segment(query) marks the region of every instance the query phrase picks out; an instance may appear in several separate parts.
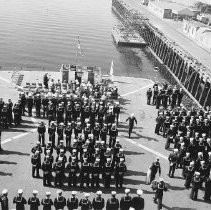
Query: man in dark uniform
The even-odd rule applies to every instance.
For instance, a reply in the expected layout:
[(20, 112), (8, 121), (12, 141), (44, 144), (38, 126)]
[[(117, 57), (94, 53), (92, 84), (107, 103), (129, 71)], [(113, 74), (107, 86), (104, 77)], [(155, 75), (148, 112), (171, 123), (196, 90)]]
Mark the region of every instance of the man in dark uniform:
[(0, 196), (1, 209), (4, 210), (9, 210), (9, 205), (8, 194), (8, 190), (6, 189), (5, 188), (2, 192), (2, 194)]
[(52, 209), (51, 206), (53, 206), (53, 202), (51, 198), (50, 199), (51, 193), (50, 192), (46, 192), (46, 198), (44, 199), (42, 199), (41, 203), (43, 206), (43, 210), (51, 210)]
[(147, 104), (150, 105), (152, 96), (152, 89), (150, 87), (147, 91)]
[(26, 101), (28, 109), (28, 116), (31, 117), (32, 115), (32, 110), (34, 102), (32, 96), (32, 95), (30, 92), (27, 99), (27, 103)]
[(21, 189), (18, 190), (18, 195), (14, 197), (13, 202), (13, 204), (17, 205), (16, 206), (16, 210), (25, 210), (25, 206), (27, 203), (26, 199), (22, 196), (23, 192), (23, 190)]
[(13, 121), (13, 117), (12, 112), (13, 108), (13, 104), (11, 100), (12, 99), (8, 99), (8, 104), (7, 102), (8, 110), (8, 122), (10, 127)]
[(211, 195), (211, 175), (210, 173), (209, 178), (208, 176), (205, 181), (205, 185), (204, 200), (206, 201), (210, 201)]
[(125, 173), (127, 169), (126, 168), (126, 164), (125, 166), (124, 159), (122, 158), (120, 158), (120, 163), (117, 163), (115, 167), (115, 174), (116, 188), (118, 188), (120, 186), (121, 189), (123, 184), (124, 173)]
[(96, 192), (97, 196), (97, 197), (93, 199), (92, 204), (93, 209), (96, 210), (103, 210), (104, 206), (105, 208), (105, 202), (103, 197), (102, 199), (102, 191), (98, 191)]
[(37, 127), (38, 134), (39, 136), (38, 141), (41, 142), (41, 146), (44, 147), (45, 145), (45, 136), (46, 128), (44, 124), (44, 122), (40, 122), (38, 128)]
[(59, 123), (64, 122), (64, 109), (61, 103), (60, 105), (59, 103), (59, 107), (57, 109), (57, 124), (61, 124)]
[(115, 123), (114, 123), (109, 131), (109, 145), (110, 149), (112, 146), (113, 148), (116, 142), (116, 138), (118, 135), (118, 130)]
[(130, 139), (131, 135), (134, 125), (134, 121), (135, 122), (137, 126), (137, 120), (134, 115), (134, 113), (130, 115), (126, 120), (126, 122), (129, 121), (129, 132), (128, 130), (129, 137)]
[(107, 124), (103, 124), (103, 126), (100, 132), (100, 136), (101, 140), (102, 141), (106, 142), (107, 141), (107, 137), (108, 131)]
[(67, 206), (68, 210), (73, 210), (78, 209), (79, 202), (77, 197), (76, 199), (76, 196), (77, 192), (76, 191), (72, 191), (72, 197), (70, 198), (68, 198), (67, 202)]
[(139, 189), (138, 191), (137, 189), (137, 196), (133, 197), (132, 199), (132, 203), (131, 207), (132, 207), (136, 210), (143, 210), (145, 205), (145, 203), (144, 198), (141, 197), (143, 193), (143, 191)]
[(23, 115), (24, 117), (25, 113), (26, 99), (25, 93), (23, 92), (22, 92), (20, 97), (20, 101), (21, 115)]
[(41, 99), (40, 94), (37, 94), (34, 99), (34, 101), (36, 112), (36, 117), (40, 117), (41, 105)]
[(44, 162), (42, 163), (43, 177), (43, 186), (47, 186), (45, 185), (51, 186), (52, 169), (52, 163), (50, 161), (49, 156), (46, 156)]
[(30, 210), (38, 210), (40, 205), (40, 201), (37, 197), (38, 191), (37, 190), (33, 190), (32, 195), (33, 193), (32, 198), (31, 196), (28, 200), (28, 205), (30, 205)]
[(52, 102), (50, 101), (49, 100), (48, 107), (48, 122), (50, 123), (48, 123), (50, 126), (51, 121), (55, 120), (54, 119), (54, 106)]
[(48, 127), (49, 141), (50, 142), (52, 142), (52, 146), (54, 149), (55, 145), (55, 138), (56, 126), (54, 122), (53, 121), (49, 124), (51, 125)]
[(64, 132), (66, 139), (66, 147), (69, 148), (71, 147), (71, 143), (72, 129), (71, 122), (68, 122), (66, 128), (65, 126)]
[(101, 169), (102, 171), (100, 164), (100, 160), (101, 159), (97, 158), (96, 159), (92, 166), (92, 180), (91, 185), (93, 188), (96, 182), (96, 187), (100, 188), (98, 187), (100, 187), (99, 182), (99, 177), (101, 173)]
[(81, 175), (80, 173), (81, 180), (80, 187), (84, 187), (84, 182), (86, 183), (86, 187), (89, 187), (89, 183), (90, 181), (89, 176), (91, 173), (91, 167), (89, 163), (88, 162), (87, 158), (84, 158), (83, 161), (84, 161), (81, 166)]
[(189, 189), (190, 187), (191, 181), (195, 171), (194, 162), (190, 162), (190, 165), (186, 167), (186, 170), (185, 175), (186, 173), (185, 180), (186, 178), (185, 182), (184, 187), (185, 185), (186, 189)]
[(106, 188), (110, 188), (111, 177), (113, 170), (112, 161), (111, 163), (111, 158), (107, 158), (107, 163), (105, 163), (103, 170), (103, 171), (104, 187)]
[(200, 173), (199, 172), (195, 172), (195, 174), (192, 179), (192, 187), (190, 197), (192, 200), (197, 200), (198, 195), (198, 191), (201, 185)]
[(62, 121), (57, 127), (57, 132), (58, 138), (57, 145), (59, 145), (61, 140), (65, 139), (63, 138), (64, 136), (64, 124)]
[(120, 108), (119, 102), (116, 102), (114, 106), (114, 111), (113, 109), (114, 113), (115, 117), (116, 117), (116, 121), (117, 125), (119, 124), (119, 120)]
[(88, 210), (92, 209), (92, 204), (90, 200), (89, 199), (90, 194), (88, 193), (86, 193), (84, 194), (85, 198), (84, 199), (82, 198), (79, 203), (79, 205), (81, 208), (81, 210)]
[(62, 190), (58, 190), (57, 192), (58, 196), (55, 198), (54, 203), (55, 210), (63, 210), (66, 205), (66, 201), (65, 197), (62, 196)]
[(157, 171), (159, 171), (159, 177), (161, 174), (161, 169), (159, 161), (159, 159), (157, 156), (156, 161), (154, 161), (150, 167), (151, 172), (150, 183), (154, 180), (156, 175)]
[(36, 177), (40, 177), (39, 172), (40, 166), (41, 168), (40, 161), (40, 154), (38, 150), (34, 152), (36, 153), (34, 155), (33, 153), (31, 158), (32, 168), (32, 176), (34, 179), (35, 175), (35, 170), (36, 172)]
[(122, 197), (120, 201), (120, 210), (129, 210), (132, 205), (132, 197), (130, 195), (130, 189), (125, 189), (125, 196)]
[(170, 153), (169, 158), (168, 156), (169, 164), (169, 175), (168, 173), (169, 177), (173, 178), (174, 176), (174, 174), (176, 167), (178, 159), (178, 149), (174, 149), (173, 153)]
[(107, 200), (106, 206), (106, 210), (118, 210), (119, 208), (119, 201), (116, 197), (116, 191), (112, 191), (111, 194), (112, 197)]
[(55, 179), (54, 184), (56, 188), (57, 186), (58, 182), (60, 187), (63, 185), (64, 171), (64, 166), (62, 160), (63, 160), (62, 158), (58, 158), (58, 161), (55, 163), (54, 164), (53, 169), (55, 173)]
[(43, 114), (43, 118), (47, 117), (48, 115), (48, 106), (49, 100), (47, 96), (47, 94), (43, 99), (42, 97), (42, 102)]
[(74, 157), (75, 158), (71, 157), (73, 158), (69, 159), (70, 160), (72, 161), (68, 163), (66, 167), (66, 169), (68, 173), (68, 186), (71, 187), (73, 185), (75, 188), (77, 184), (77, 174), (79, 171), (79, 166), (77, 162), (76, 163), (76, 158)]

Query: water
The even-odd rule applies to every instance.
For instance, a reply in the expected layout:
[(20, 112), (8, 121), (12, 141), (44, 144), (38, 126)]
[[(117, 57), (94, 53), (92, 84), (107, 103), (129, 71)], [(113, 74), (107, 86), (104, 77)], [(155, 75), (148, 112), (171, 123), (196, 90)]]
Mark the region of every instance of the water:
[(112, 59), (114, 62), (114, 74), (126, 76), (138, 76), (147, 78), (154, 77), (153, 66), (142, 51), (138, 50), (141, 57), (138, 57), (136, 53), (130, 49), (118, 48), (114, 45), (111, 35), (111, 31), (113, 26), (118, 23), (118, 19), (111, 9), (111, 0), (0, 0), (0, 66), (12, 68), (16, 66), (40, 68), (44, 68), (50, 70), (58, 70), (63, 62), (65, 64), (72, 63), (76, 63), (77, 37), (79, 35), (84, 56), (80, 58), (79, 64), (88, 65), (94, 65), (101, 66), (104, 73), (108, 72)]

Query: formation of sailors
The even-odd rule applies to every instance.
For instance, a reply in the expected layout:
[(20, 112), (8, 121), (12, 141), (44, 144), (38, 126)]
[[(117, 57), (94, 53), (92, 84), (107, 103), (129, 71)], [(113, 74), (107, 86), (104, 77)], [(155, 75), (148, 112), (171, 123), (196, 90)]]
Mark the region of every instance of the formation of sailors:
[(156, 106), (156, 109), (158, 109), (162, 106), (166, 110), (169, 105), (172, 109), (173, 108), (180, 106), (184, 95), (183, 89), (181, 88), (176, 87), (178, 86), (172, 87), (172, 86), (167, 84), (167, 83), (162, 84), (162, 86), (160, 89), (157, 82), (153, 86), (153, 88), (149, 88), (147, 91), (147, 104), (149, 105), (151, 104)]
[(195, 200), (197, 199), (198, 191), (204, 184), (205, 188), (204, 200), (210, 200), (211, 192), (211, 112), (210, 107), (207, 107), (205, 111), (201, 109), (197, 110), (193, 107), (190, 111), (180, 106), (175, 107), (170, 106), (166, 107), (160, 107), (156, 121), (155, 133), (159, 135), (162, 134), (165, 139), (166, 137), (165, 149), (169, 149), (171, 144), (173, 144), (174, 151), (169, 155), (169, 160), (170, 164), (169, 169), (169, 176), (174, 177), (175, 170), (178, 168), (182, 168), (182, 175), (185, 180), (185, 186), (188, 190), (192, 184), (191, 198)]
[[(63, 195), (61, 190), (57, 190), (57, 197), (53, 200), (51, 197), (51, 192), (46, 192), (46, 197), (40, 200), (37, 195), (38, 195), (38, 191), (33, 189), (32, 196), (27, 199), (23, 197), (23, 190), (19, 188), (17, 195), (13, 200), (13, 204), (15, 204), (17, 210), (24, 210), (27, 203), (30, 207), (30, 210), (38, 210), (41, 205), (43, 206), (43, 210), (50, 210), (54, 208), (56, 210), (62, 210), (66, 207), (70, 210), (78, 209), (79, 207), (83, 210), (101, 210), (105, 208), (108, 210), (143, 210), (145, 205), (144, 200), (142, 197), (143, 191), (141, 190), (137, 190), (137, 195), (133, 197), (130, 194), (130, 189), (125, 189), (125, 195), (119, 199), (118, 199), (116, 195), (116, 191), (111, 191), (111, 197), (107, 199), (107, 202), (103, 197), (102, 191), (97, 191), (95, 196), (92, 201), (89, 197), (90, 197), (90, 193), (84, 193), (84, 197), (79, 200), (77, 197), (77, 191), (72, 191), (70, 197), (66, 199)], [(4, 189), (1, 194), (0, 199), (2, 210), (9, 210), (8, 190)]]

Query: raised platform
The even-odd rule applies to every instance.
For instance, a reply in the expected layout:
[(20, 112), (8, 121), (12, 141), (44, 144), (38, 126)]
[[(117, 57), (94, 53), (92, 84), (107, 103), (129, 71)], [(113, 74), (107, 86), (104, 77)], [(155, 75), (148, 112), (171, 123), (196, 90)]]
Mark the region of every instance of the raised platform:
[(147, 46), (147, 44), (144, 40), (139, 34), (132, 30), (129, 30), (129, 29), (125, 27), (120, 25), (115, 25), (112, 31), (112, 36), (115, 42), (118, 46), (138, 47), (143, 47)]

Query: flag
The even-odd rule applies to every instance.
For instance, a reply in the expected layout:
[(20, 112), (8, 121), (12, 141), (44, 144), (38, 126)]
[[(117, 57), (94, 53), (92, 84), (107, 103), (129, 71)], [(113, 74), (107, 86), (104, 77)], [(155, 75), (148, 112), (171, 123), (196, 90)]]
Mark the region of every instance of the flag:
[(113, 61), (112, 59), (110, 70), (110, 75), (109, 73), (110, 77), (110, 80), (113, 81), (113, 70), (114, 72), (113, 67)]
[(81, 48), (79, 36), (78, 37), (77, 51), (77, 56), (78, 54), (78, 53), (82, 56), (83, 56), (83, 52)]

